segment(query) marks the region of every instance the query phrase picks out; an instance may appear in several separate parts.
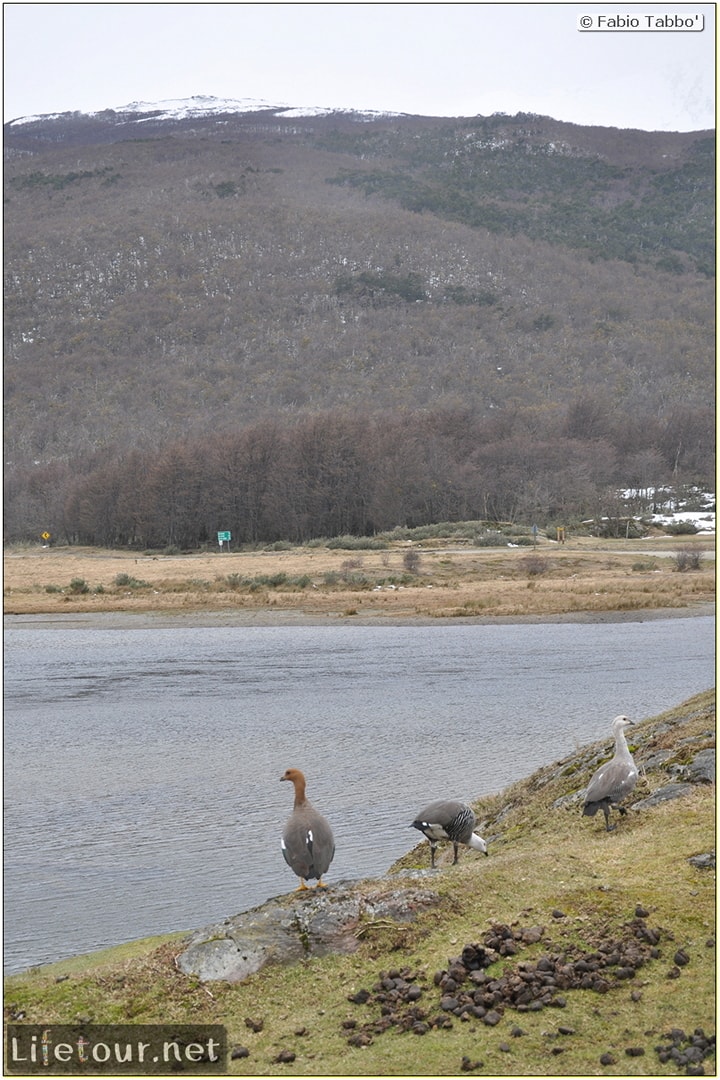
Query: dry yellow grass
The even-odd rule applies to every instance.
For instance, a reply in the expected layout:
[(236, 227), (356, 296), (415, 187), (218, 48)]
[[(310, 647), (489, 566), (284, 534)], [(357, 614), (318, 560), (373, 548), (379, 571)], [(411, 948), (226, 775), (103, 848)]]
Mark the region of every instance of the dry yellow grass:
[[(682, 545), (675, 539), (661, 538), (643, 543), (618, 541), (608, 544), (582, 539), (560, 546), (478, 549), (452, 545), (414, 546), (420, 557), (418, 573), (409, 576), (404, 566), (407, 544), (383, 550), (353, 551), (322, 548), (182, 555), (144, 555), (110, 550), (66, 547), (9, 549), (4, 556), (5, 614), (222, 612), (226, 614), (293, 612), (296, 616), (344, 616), (400, 618), (548, 616), (582, 612), (594, 613), (694, 607), (714, 600), (714, 561), (705, 558), (697, 571), (677, 572), (673, 556)], [(708, 550), (711, 542), (704, 539), (693, 546)], [(533, 572), (532, 559), (541, 560), (541, 572)], [(285, 580), (273, 583), (267, 580), (284, 573)]]

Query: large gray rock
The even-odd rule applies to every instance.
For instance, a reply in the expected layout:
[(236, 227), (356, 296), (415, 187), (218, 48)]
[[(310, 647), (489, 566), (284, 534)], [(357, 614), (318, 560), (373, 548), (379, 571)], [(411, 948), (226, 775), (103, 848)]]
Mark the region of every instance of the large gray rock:
[(699, 752), (687, 768), (687, 776), (691, 783), (715, 783), (715, 777), (716, 757), (714, 748), (709, 748)]
[(418, 911), (441, 903), (438, 894), (405, 878), (402, 883), (389, 877), (381, 881), (341, 882), (332, 887), (296, 892), (268, 900), (265, 904), (195, 932), (186, 939), (186, 948), (177, 959), (178, 968), (186, 974), (193, 974), (203, 981), (220, 980), (235, 983), (243, 980), (269, 962), (290, 963), (310, 955), (323, 955), (331, 952), (350, 953), (358, 947), (358, 933), (377, 920), (404, 923), (412, 921)]
[(645, 756), (635, 756), (636, 763), (640, 768), (646, 772), (660, 769), (672, 756), (671, 751), (662, 749)]
[(692, 784), (682, 783), (670, 783), (661, 787), (650, 796), (632, 804), (632, 810), (643, 810), (651, 808), (663, 802), (688, 795), (692, 792), (693, 788)]
[(715, 869), (716, 861), (715, 850), (690, 857), (688, 861), (692, 866), (698, 869)]
[(698, 752), (688, 764), (674, 764), (669, 767), (668, 771), (675, 781), (695, 783), (715, 783), (715, 748), (707, 748)]

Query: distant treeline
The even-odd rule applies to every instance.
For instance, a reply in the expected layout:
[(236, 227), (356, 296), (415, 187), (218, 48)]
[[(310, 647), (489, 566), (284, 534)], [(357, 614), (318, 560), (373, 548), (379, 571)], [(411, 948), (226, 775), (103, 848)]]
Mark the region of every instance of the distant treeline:
[(254, 544), (285, 540), (293, 543), (347, 534), (362, 536), (403, 526), (475, 519), (545, 525), (619, 513), (618, 487), (648, 488), (668, 481), (705, 484), (713, 477), (714, 411), (679, 407), (665, 419), (617, 414), (591, 395), (563, 410), (535, 409), (502, 412), (489, 418), (468, 409), (382, 413), (336, 410), (294, 418), (265, 418), (237, 432), (180, 439), (157, 450), (130, 450), (114, 457), (107, 451), (96, 459), (10, 467), (6, 476), (5, 537), (10, 541), (37, 539), (46, 531), (58, 542), (144, 549), (194, 549), (216, 542), (216, 531), (231, 530), (234, 544)]

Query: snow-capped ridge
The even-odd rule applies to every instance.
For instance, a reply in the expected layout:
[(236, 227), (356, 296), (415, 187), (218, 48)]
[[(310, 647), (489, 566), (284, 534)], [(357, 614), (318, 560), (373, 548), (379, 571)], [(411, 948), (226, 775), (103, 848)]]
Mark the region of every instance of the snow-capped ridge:
[(156, 114), (153, 119), (186, 119), (194, 116), (199, 117), (230, 113), (242, 113), (260, 111), (275, 111), (290, 107), (285, 103), (274, 103), (260, 99), (243, 99), (221, 98), (210, 95), (196, 95), (189, 98), (167, 99), (156, 102), (137, 101), (111, 109), (117, 113)]
[[(298, 106), (252, 98), (224, 98), (211, 95), (195, 95), (188, 98), (165, 99), (156, 102), (135, 101), (122, 105), (80, 114), (90, 117), (99, 117), (106, 113), (113, 113), (122, 118), (119, 122), (142, 123), (150, 121), (175, 121), (233, 114), (239, 115), (256, 112), (266, 112), (283, 119), (322, 117), (336, 114), (366, 120), (386, 117), (403, 116), (408, 114), (367, 109), (337, 108), (321, 106)], [(61, 119), (72, 114), (66, 112), (18, 117), (8, 122), (9, 126)]]
[(209, 95), (197, 95), (190, 98), (164, 100), (156, 103), (136, 102), (114, 109), (118, 113), (161, 113), (153, 119), (184, 119), (194, 116), (206, 116), (233, 113), (244, 113), (261, 111), (272, 112), (277, 116), (283, 118), (298, 118), (338, 114), (371, 118), (378, 117), (407, 115), (376, 110), (328, 107), (324, 106), (291, 106), (286, 103), (275, 103), (262, 99), (246, 98), (242, 99), (220, 98)]

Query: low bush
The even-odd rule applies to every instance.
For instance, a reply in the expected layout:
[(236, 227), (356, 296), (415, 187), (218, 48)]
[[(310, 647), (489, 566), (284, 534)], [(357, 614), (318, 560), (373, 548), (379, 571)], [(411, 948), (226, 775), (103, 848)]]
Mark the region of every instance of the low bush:
[(479, 547), (506, 547), (508, 542), (507, 537), (500, 532), (489, 532), (477, 537), (476, 544)]
[(283, 587), (287, 589), (304, 589), (312, 585), (312, 577), (306, 573), (290, 578), (284, 571), (268, 575), (264, 574), (248, 577), (235, 573), (224, 576), (219, 576), (216, 580), (221, 588), (225, 587), (235, 591), (257, 592), (266, 589), (275, 589)]
[(148, 587), (148, 583), (142, 580), (136, 579), (130, 575), (124, 572), (122, 572), (117, 574), (114, 580), (114, 584), (118, 587), (135, 588), (139, 588)]
[(377, 586), (384, 587), (391, 587), (406, 586), (414, 582), (414, 575), (410, 573), (404, 573), (400, 575), (394, 574), (378, 579)]
[(675, 554), (675, 570), (678, 572), (684, 572), (688, 571), (699, 570), (701, 566), (702, 552), (691, 547), (685, 547), (678, 550)]
[(257, 575), (249, 581), (250, 586), (255, 589), (260, 588), (277, 588), (287, 583), (288, 577), (285, 572), (281, 571), (268, 575)]
[(415, 548), (410, 548), (403, 554), (403, 566), (407, 572), (414, 575), (419, 573), (421, 564), (420, 554)]
[(381, 539), (372, 537), (358, 537), (345, 535), (327, 540), (325, 545), (330, 549), (357, 550), (381, 550), (387, 547), (387, 542)]
[(246, 579), (240, 574), (234, 573), (224, 577), (219, 577), (217, 580), (227, 585), (232, 590), (240, 589), (245, 585)]
[(357, 573), (355, 574), (343, 575), (343, 583), (352, 589), (359, 590), (363, 590), (368, 589), (374, 586), (374, 582), (363, 573)]
[(697, 525), (692, 520), (682, 520), (672, 522), (664, 526), (666, 533), (670, 535), (693, 535), (699, 532)]
[(550, 563), (548, 559), (540, 555), (534, 554), (528, 554), (519, 563), (521, 570), (532, 577), (541, 575), (547, 573), (550, 568)]

